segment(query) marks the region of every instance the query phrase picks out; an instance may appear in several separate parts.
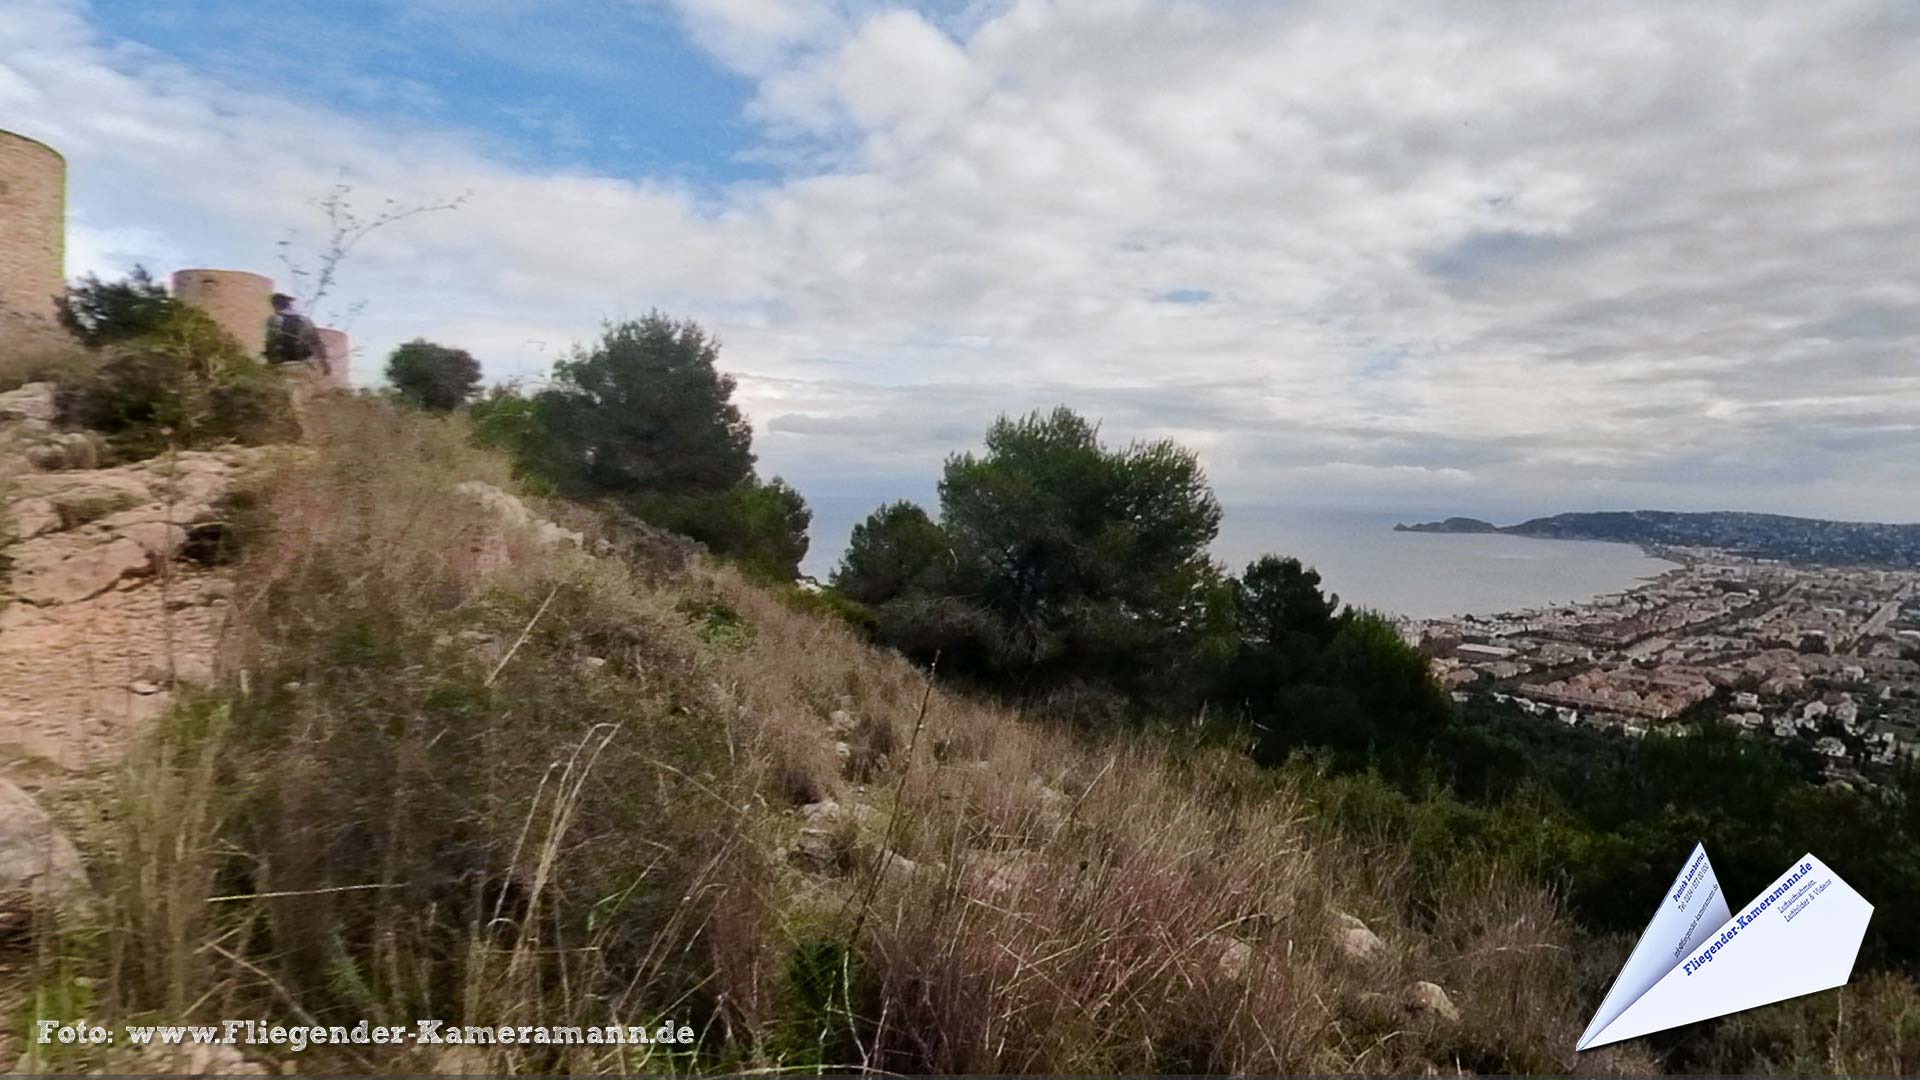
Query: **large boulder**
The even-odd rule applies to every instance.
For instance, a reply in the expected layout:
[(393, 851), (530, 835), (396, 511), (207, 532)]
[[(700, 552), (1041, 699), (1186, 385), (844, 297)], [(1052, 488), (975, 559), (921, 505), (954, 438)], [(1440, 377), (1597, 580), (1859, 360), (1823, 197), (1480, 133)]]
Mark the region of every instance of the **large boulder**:
[(90, 905), (93, 894), (77, 849), (33, 797), (11, 782), (0, 778), (0, 926), (15, 930), (28, 924), (35, 906), (58, 913), (73, 913)]
[(0, 394), (0, 425), (14, 424), (23, 421), (32, 421), (44, 424), (51, 424), (57, 415), (56, 392), (55, 384), (48, 382), (26, 383), (13, 390)]

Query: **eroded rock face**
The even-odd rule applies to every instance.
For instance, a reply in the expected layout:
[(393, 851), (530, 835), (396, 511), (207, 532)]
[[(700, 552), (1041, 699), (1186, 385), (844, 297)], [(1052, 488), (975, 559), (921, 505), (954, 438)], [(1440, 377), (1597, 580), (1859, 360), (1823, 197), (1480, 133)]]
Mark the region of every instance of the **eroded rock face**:
[[(50, 445), (45, 427), (54, 410), (51, 388), (41, 384), (0, 395), (0, 504), (9, 538), (7, 571), (0, 583), (0, 774), (32, 790), (69, 771), (114, 761), (137, 726), (166, 711), (178, 682), (208, 680), (231, 585), (219, 572), (186, 560), (190, 538), (222, 527), (223, 499), (271, 450), (242, 448), (180, 452), (122, 466), (41, 471), (23, 447)], [(76, 446), (88, 435), (55, 432)]]
[(455, 485), (454, 490), (473, 499), (488, 509), (500, 523), (500, 531), (477, 542), (474, 552), (483, 571), (503, 568), (512, 562), (512, 542), (515, 534), (531, 538), (536, 545), (543, 547), (566, 544), (578, 547), (585, 543), (582, 534), (538, 517), (517, 496), (482, 481), (470, 480)]

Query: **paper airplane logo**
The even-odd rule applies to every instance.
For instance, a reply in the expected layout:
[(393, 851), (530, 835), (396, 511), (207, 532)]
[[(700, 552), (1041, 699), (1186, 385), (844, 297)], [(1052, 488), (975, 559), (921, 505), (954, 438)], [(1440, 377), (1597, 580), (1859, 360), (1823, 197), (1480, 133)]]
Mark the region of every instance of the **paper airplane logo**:
[(1575, 1049), (1582, 1050), (1846, 984), (1873, 909), (1863, 898), (1813, 855), (1805, 855), (1747, 905), (1731, 915), (1703, 846), (1696, 845)]

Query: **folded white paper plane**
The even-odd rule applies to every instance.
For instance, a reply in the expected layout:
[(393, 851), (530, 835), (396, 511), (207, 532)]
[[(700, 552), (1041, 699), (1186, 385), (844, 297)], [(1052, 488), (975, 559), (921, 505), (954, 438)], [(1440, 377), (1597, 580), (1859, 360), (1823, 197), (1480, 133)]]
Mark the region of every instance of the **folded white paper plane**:
[(1858, 893), (1809, 853), (1736, 914), (1731, 915), (1703, 846), (1696, 845), (1575, 1049), (1582, 1050), (1846, 984), (1873, 909)]

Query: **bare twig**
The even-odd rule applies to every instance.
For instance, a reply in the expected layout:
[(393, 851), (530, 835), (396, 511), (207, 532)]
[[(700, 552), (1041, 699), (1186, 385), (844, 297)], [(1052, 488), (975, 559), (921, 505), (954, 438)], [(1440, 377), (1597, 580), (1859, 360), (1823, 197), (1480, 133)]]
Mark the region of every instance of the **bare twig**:
[(404, 886), (397, 883), (370, 883), (301, 890), (288, 890), (215, 896), (206, 898), (206, 903), (211, 903), (318, 895), (358, 891), (399, 888)]
[[(328, 225), (327, 246), (318, 257), (316, 270), (310, 271), (293, 253), (293, 239), (290, 235), (279, 242), (281, 260), (294, 280), (311, 282), (311, 290), (302, 302), (307, 311), (317, 316), (320, 303), (335, 290), (341, 265), (367, 236), (384, 227), (422, 214), (457, 210), (472, 196), (469, 190), (444, 201), (403, 207), (390, 198), (384, 201), (380, 210), (369, 218), (362, 218), (352, 205), (353, 186), (341, 181), (311, 203), (325, 215)], [(343, 330), (366, 304), (359, 300), (347, 308), (344, 314), (336, 311), (330, 320)]]
[(483, 685), (490, 686), (494, 683), (500, 673), (527, 639), (535, 625), (557, 595), (559, 588), (556, 584), (536, 611), (514, 643), (485, 680)]

